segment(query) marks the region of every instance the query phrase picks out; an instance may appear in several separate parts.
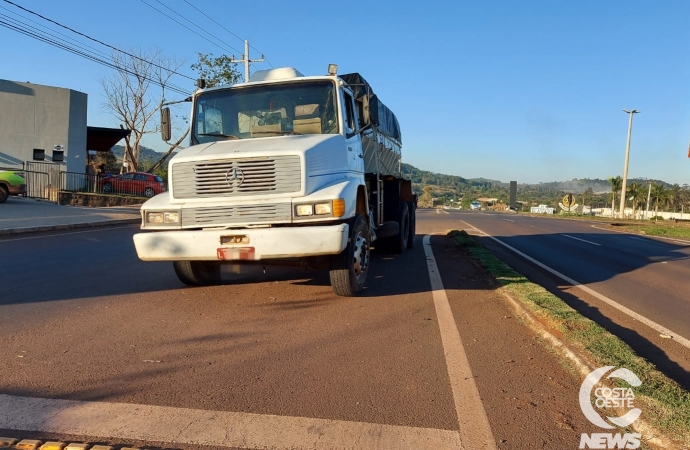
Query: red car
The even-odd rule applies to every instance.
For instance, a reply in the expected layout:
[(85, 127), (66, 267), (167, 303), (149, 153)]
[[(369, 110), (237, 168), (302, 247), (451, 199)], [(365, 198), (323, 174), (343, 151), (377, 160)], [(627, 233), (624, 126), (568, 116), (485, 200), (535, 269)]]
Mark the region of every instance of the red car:
[(149, 173), (139, 172), (131, 172), (120, 175), (99, 177), (98, 184), (100, 192), (111, 194), (127, 194), (140, 195), (149, 198), (161, 193), (167, 191), (167, 186), (160, 177)]

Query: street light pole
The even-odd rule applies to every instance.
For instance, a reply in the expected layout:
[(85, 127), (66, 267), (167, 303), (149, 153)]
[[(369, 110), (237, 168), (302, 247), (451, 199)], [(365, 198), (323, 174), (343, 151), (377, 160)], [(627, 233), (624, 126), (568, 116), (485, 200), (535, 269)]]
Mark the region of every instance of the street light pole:
[(624, 167), (624, 172), (622, 181), (622, 185), (620, 207), (620, 218), (623, 219), (624, 217), (625, 202), (626, 198), (627, 182), (629, 159), (632, 126), (633, 118), (633, 114), (640, 112), (634, 109), (630, 111), (624, 109), (623, 111), (629, 114), (629, 123), (627, 139), (626, 151)]

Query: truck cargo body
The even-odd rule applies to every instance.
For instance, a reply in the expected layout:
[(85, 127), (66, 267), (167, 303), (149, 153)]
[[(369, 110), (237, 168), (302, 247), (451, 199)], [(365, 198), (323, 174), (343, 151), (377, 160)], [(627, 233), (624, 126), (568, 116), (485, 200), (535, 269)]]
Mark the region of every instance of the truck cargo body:
[(193, 97), (191, 147), (177, 154), (169, 163), (169, 190), (142, 205), (142, 232), (133, 237), (138, 255), (144, 261), (172, 261), (179, 279), (188, 284), (204, 285), (218, 282), (222, 262), (270, 265), (295, 265), (329, 268), (334, 291), (340, 295), (356, 295), (363, 287), (368, 269), (370, 245), (379, 238), (376, 246), (401, 251), (413, 243), (415, 202), (410, 182), (400, 177), (401, 141), (399, 127), (394, 115), (376, 97), (360, 75), (304, 77), (292, 68), (258, 72), (253, 81), (232, 86), (197, 91)]

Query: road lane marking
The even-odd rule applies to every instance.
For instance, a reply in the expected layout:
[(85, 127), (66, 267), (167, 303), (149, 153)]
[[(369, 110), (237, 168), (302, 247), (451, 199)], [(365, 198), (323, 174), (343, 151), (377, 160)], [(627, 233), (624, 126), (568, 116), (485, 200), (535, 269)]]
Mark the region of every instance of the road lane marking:
[[(672, 242), (679, 243), (685, 245), (690, 245), (690, 241), (682, 240), (675, 238), (671, 238), (662, 236), (652, 235), (645, 235), (647, 241), (654, 241), (658, 239), (668, 240)], [(593, 225), (591, 227), (602, 230), (607, 231), (625, 234), (631, 235), (632, 233), (628, 231), (618, 230), (603, 228)], [(646, 240), (643, 238), (637, 238), (641, 240)]]
[(561, 235), (565, 237), (566, 237), (580, 241), (597, 246), (601, 246), (601, 244), (596, 243), (579, 238), (564, 234)]
[(462, 342), (441, 278), (430, 244), (430, 234), (423, 237), (424, 252), (426, 256), (434, 303), (444, 351), (454, 402), (459, 424), (460, 441), (465, 449), (496, 449), (495, 440), (492, 433)]
[(513, 223), (516, 221), (510, 219), (504, 218), (502, 220), (510, 222), (514, 222)]
[(154, 441), (178, 444), (267, 449), (323, 449), (344, 448), (413, 449), (427, 448), (440, 449), (461, 449), (460, 435), (457, 431), (299, 417), (218, 411), (134, 404), (75, 401), (12, 396), (0, 394), (0, 428), (133, 440)]
[(577, 288), (593, 296), (632, 318), (646, 325), (659, 333), (673, 336), (673, 340), (690, 350), (690, 340), (635, 312), (624, 306), (569, 277), (542, 263), (513, 247), (496, 238), (461, 220), (472, 229), (505, 247), (543, 269), (567, 282)]

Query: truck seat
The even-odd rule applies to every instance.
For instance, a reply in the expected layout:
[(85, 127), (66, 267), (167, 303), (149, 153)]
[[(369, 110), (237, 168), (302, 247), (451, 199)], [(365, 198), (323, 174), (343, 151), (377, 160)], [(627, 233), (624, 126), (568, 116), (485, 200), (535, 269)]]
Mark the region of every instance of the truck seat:
[(303, 134), (322, 134), (322, 125), (320, 115), (320, 109), (318, 104), (308, 104), (306, 105), (297, 105), (294, 110), (295, 116), (293, 123), (293, 131)]

